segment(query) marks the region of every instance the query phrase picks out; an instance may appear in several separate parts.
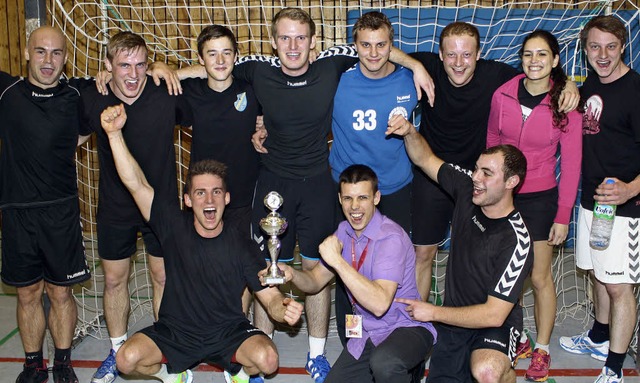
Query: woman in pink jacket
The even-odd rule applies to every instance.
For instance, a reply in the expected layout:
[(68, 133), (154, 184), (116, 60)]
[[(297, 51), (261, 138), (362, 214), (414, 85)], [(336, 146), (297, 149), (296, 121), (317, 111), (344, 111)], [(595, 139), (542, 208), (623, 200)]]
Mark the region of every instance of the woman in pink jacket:
[[(526, 36), (520, 51), (524, 74), (517, 76), (497, 89), (493, 96), (488, 126), (487, 145), (512, 144), (523, 152), (527, 160), (527, 174), (515, 199), (515, 205), (523, 217), (534, 243), (534, 265), (531, 277), (534, 290), (534, 312), (537, 331), (536, 346), (532, 353), (528, 338), (524, 335), (518, 347), (516, 359), (533, 357), (526, 374), (526, 379), (534, 381), (547, 381), (550, 363), (549, 343), (556, 316), (556, 294), (551, 271), (553, 247), (562, 244), (566, 239), (572, 210), (575, 203), (580, 173), (582, 145), (581, 114), (575, 111), (567, 113), (559, 111), (559, 96), (568, 79), (560, 64), (560, 49), (556, 38), (547, 31), (537, 30)], [(556, 154), (560, 148), (560, 182), (556, 184)]]

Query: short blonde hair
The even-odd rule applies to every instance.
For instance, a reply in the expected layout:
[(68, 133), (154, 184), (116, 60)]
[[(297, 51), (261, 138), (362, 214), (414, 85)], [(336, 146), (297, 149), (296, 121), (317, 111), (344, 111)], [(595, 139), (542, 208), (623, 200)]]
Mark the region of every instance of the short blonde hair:
[(440, 35), (439, 46), (440, 51), (442, 52), (444, 38), (451, 36), (469, 36), (475, 39), (478, 52), (480, 49), (480, 41), (479, 32), (477, 28), (471, 24), (464, 22), (454, 22), (447, 25), (442, 31)]
[(284, 18), (300, 22), (300, 23), (309, 25), (310, 36), (314, 36), (316, 28), (315, 23), (307, 12), (299, 8), (290, 8), (285, 8), (278, 12), (273, 18), (271, 28), (272, 35), (275, 40), (277, 37), (277, 25), (280, 20)]
[(122, 51), (129, 52), (133, 52), (141, 48), (148, 52), (145, 40), (140, 36), (132, 32), (128, 31), (124, 31), (118, 33), (111, 38), (107, 44), (106, 48), (107, 58), (109, 61), (113, 61), (113, 59), (118, 53)]

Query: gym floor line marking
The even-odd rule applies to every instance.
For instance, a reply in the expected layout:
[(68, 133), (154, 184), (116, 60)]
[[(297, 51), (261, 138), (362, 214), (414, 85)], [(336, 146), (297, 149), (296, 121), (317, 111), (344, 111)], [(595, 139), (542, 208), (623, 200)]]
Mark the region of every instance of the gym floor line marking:
[(19, 328), (16, 327), (16, 328), (7, 334), (4, 338), (0, 339), (0, 346), (4, 345), (5, 343), (19, 332)]
[[(550, 378), (557, 377), (595, 377), (599, 375), (602, 369), (593, 369), (550, 369)], [(87, 368), (96, 369), (101, 365), (102, 361), (76, 360), (72, 360), (72, 363), (75, 368)], [(307, 375), (306, 371), (304, 367), (280, 367), (277, 374), (294, 375)], [(222, 370), (218, 367), (205, 364), (201, 364), (193, 370), (201, 372), (222, 372)], [(24, 363), (24, 358), (4, 358), (0, 357), (0, 363)], [(623, 369), (624, 377), (639, 376), (638, 371), (632, 368)], [(516, 370), (516, 374), (519, 376), (524, 376), (526, 370)]]

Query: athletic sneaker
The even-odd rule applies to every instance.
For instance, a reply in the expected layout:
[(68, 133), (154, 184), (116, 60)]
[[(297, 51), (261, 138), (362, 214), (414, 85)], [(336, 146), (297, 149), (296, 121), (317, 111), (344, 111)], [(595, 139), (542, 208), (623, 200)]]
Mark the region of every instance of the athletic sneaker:
[(223, 373), (226, 382), (229, 383), (264, 383), (264, 379), (260, 376), (251, 377), (247, 380), (242, 379), (237, 376), (232, 376), (228, 371), (224, 370)]
[(526, 342), (523, 343), (519, 341), (516, 350), (516, 356), (514, 362), (514, 367), (515, 367), (520, 359), (532, 358), (532, 350), (530, 341), (528, 337), (527, 338)]
[(193, 381), (193, 374), (191, 370), (187, 369), (179, 374), (177, 374), (177, 378), (172, 382), (170, 383), (192, 383)]
[(609, 347), (609, 341), (598, 343), (593, 342), (588, 336), (588, 331), (584, 332), (584, 333), (570, 337), (560, 337), (559, 342), (561, 347), (566, 351), (576, 354), (587, 354), (596, 359), (602, 361), (606, 361)]
[(112, 383), (116, 379), (118, 375), (118, 371), (116, 365), (115, 352), (112, 348), (107, 358), (103, 361), (101, 365), (98, 369), (94, 374), (92, 378), (91, 383)]
[(550, 361), (550, 355), (546, 351), (536, 348), (532, 353), (532, 359), (529, 367), (526, 372), (525, 377), (528, 381), (541, 382), (547, 381), (549, 373)]
[(311, 376), (315, 383), (323, 383), (325, 380), (331, 368), (330, 364), (324, 355), (320, 355), (314, 358), (310, 358), (309, 353), (307, 356), (307, 362), (305, 368), (308, 374)]
[(43, 364), (42, 366), (38, 366), (35, 364), (23, 365), (23, 370), (17, 378), (16, 383), (44, 383), (48, 381), (48, 371), (46, 365)]
[(605, 366), (602, 370), (600, 374), (597, 378), (594, 383), (622, 383), (624, 382), (622, 374), (622, 372), (620, 377), (618, 377), (616, 373), (612, 370)]
[(55, 362), (52, 370), (53, 372), (53, 377), (54, 383), (78, 383), (78, 379), (75, 373), (71, 364), (69, 363), (65, 363), (55, 364)]

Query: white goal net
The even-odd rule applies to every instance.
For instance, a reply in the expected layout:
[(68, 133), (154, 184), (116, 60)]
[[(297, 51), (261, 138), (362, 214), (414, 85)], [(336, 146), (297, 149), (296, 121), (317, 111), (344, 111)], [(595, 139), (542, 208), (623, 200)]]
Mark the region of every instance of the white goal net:
[[(631, 67), (639, 64), (639, 10), (637, 1), (469, 1), (305, 1), (225, 0), (203, 1), (184, 0), (76, 1), (48, 0), (48, 7), (51, 23), (65, 31), (71, 45), (69, 74), (75, 76), (93, 75), (103, 67), (104, 45), (110, 36), (121, 30), (130, 30), (143, 36), (149, 46), (153, 59), (179, 66), (188, 65), (196, 60), (196, 38), (203, 27), (212, 24), (222, 24), (231, 28), (237, 36), (241, 54), (271, 54), (269, 25), (273, 15), (285, 6), (301, 7), (308, 11), (317, 23), (317, 36), (322, 48), (349, 42), (352, 24), (360, 14), (369, 10), (381, 10), (389, 16), (395, 28), (397, 45), (405, 51), (437, 51), (439, 32), (451, 21), (467, 21), (477, 26), (481, 33), (482, 54), (484, 58), (494, 59), (517, 65), (517, 51), (524, 35), (536, 29), (551, 30), (561, 43), (563, 64), (567, 73), (580, 83), (586, 74), (586, 63), (578, 43), (578, 34), (582, 26), (592, 17), (599, 14), (616, 14), (626, 23), (630, 36), (625, 58)], [(106, 331), (102, 322), (101, 290), (103, 283), (96, 244), (95, 219), (99, 173), (94, 146), (90, 142), (78, 151), (78, 174), (87, 240), (87, 252), (94, 269), (94, 278), (76, 295), (81, 308), (79, 334), (106, 337)], [(588, 279), (576, 270), (573, 255), (573, 229), (567, 246), (558, 250), (553, 266), (553, 273), (558, 295), (558, 324), (569, 317), (588, 323), (592, 311)], [(131, 291), (133, 321), (151, 311), (150, 299), (152, 295), (147, 276), (144, 252), (142, 247), (134, 259)], [(178, 151), (177, 165), (181, 178), (189, 157), (190, 136), (183, 131), (175, 135)], [(435, 280), (431, 300), (441, 301), (444, 284), (444, 267), (447, 253), (445, 245), (437, 260)], [(531, 289), (524, 296), (526, 327), (534, 329)]]

